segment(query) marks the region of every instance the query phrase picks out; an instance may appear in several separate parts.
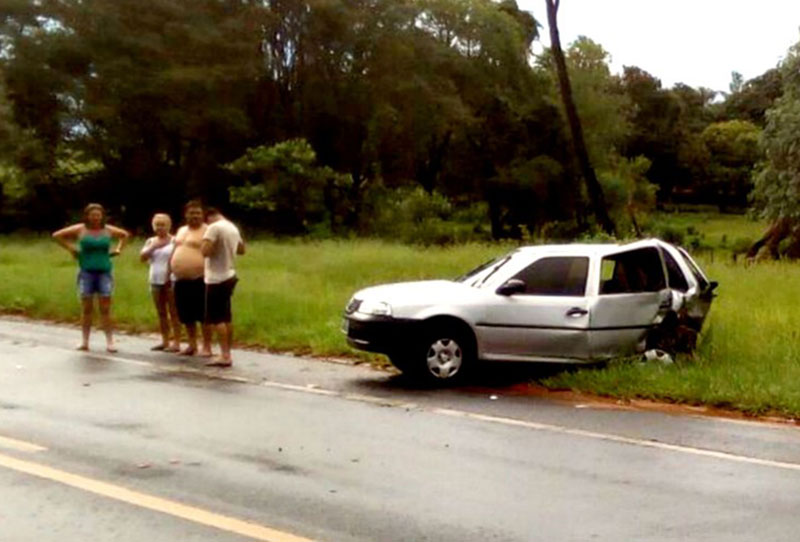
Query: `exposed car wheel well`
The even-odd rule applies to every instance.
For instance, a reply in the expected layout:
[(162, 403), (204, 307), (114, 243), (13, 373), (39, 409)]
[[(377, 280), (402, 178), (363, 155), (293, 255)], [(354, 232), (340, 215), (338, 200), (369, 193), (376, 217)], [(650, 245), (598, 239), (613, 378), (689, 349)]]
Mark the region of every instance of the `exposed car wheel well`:
[(436, 385), (444, 385), (460, 381), (476, 359), (477, 344), (474, 332), (466, 322), (455, 317), (437, 316), (420, 321), (419, 332), (414, 339), (409, 341), (405, 348), (389, 355), (392, 363), (404, 373), (419, 382)]
[(455, 329), (459, 331), (463, 337), (469, 340), (470, 344), (464, 346), (472, 349), (472, 354), (477, 356), (477, 342), (474, 331), (465, 321), (455, 317), (441, 315), (443, 316), (435, 316), (427, 319), (422, 322), (423, 329), (428, 330), (444, 328)]
[(647, 349), (658, 349), (663, 350), (673, 355), (680, 352), (685, 353), (691, 353), (696, 348), (698, 332), (685, 323), (675, 311), (668, 313), (660, 324), (649, 333), (647, 340)]

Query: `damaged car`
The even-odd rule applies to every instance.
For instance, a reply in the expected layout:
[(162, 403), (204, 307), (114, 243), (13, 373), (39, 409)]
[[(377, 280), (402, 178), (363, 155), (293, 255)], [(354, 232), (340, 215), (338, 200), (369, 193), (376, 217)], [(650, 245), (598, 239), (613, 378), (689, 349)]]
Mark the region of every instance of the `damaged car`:
[(351, 347), (386, 354), (396, 367), (410, 376), (431, 381), (451, 381), (464, 375), (475, 363), (497, 361), (587, 363), (659, 349), (671, 353), (693, 349), (710, 307), (718, 283), (711, 281), (687, 251), (656, 238), (624, 244), (571, 244), (522, 247), (478, 267), (455, 280), (431, 280), (380, 285), (357, 291), (346, 305), (342, 328)]

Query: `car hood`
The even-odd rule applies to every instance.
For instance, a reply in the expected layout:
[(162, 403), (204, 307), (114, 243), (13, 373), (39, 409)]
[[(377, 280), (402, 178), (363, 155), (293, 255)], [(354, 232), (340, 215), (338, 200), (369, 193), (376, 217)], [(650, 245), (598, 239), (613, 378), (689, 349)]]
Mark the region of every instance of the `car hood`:
[(353, 297), (363, 300), (367, 299), (386, 302), (393, 306), (416, 305), (425, 305), (443, 303), (451, 303), (455, 300), (466, 300), (479, 295), (479, 290), (458, 282), (443, 280), (429, 280), (427, 281), (401, 282), (371, 287), (358, 291)]

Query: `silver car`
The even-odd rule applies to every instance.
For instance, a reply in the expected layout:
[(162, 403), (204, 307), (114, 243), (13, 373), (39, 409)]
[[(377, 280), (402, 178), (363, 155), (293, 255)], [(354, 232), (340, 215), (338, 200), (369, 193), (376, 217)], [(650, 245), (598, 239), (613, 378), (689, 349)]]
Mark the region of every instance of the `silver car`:
[(343, 326), (349, 344), (359, 349), (387, 354), (394, 365), (412, 376), (435, 381), (452, 380), (464, 374), (475, 361), (509, 361), (586, 363), (658, 348), (669, 352), (692, 349), (710, 306), (717, 283), (710, 281), (686, 250), (655, 239), (625, 244), (577, 244), (522, 247), (482, 265), (455, 280), (435, 280), (382, 285), (359, 290), (346, 305)]

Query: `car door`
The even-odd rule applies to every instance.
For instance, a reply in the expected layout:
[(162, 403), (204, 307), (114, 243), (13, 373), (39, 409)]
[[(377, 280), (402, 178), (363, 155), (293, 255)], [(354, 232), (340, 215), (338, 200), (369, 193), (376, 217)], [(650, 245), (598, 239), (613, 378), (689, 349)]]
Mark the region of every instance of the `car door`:
[(485, 310), (483, 320), (476, 324), (483, 348), (482, 356), (486, 359), (535, 360), (588, 359), (589, 353), (589, 342), (588, 337), (589, 317), (588, 302), (585, 295), (590, 258), (581, 256), (557, 256), (539, 258), (511, 278), (524, 282), (524, 289), (511, 295), (493, 294)]
[(631, 354), (642, 350), (648, 332), (671, 309), (671, 293), (667, 286), (661, 255), (656, 247), (645, 247), (606, 256), (600, 261), (598, 293), (590, 309), (590, 347), (593, 358), (603, 358)]

